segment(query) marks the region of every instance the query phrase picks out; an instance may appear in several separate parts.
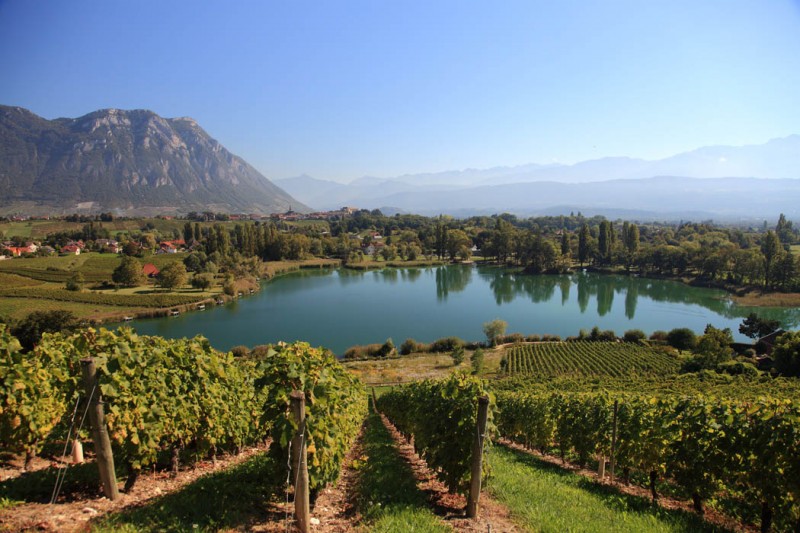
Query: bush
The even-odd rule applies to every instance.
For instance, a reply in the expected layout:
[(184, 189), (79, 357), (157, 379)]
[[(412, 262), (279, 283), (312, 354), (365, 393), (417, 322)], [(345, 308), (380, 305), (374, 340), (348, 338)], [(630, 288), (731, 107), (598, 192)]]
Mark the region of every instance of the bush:
[(418, 342), (411, 338), (407, 338), (401, 345), (399, 354), (404, 355), (408, 355), (412, 353), (418, 353), (424, 351), (426, 345)]
[(666, 340), (669, 345), (680, 350), (690, 350), (695, 347), (697, 340), (695, 333), (691, 330), (687, 328), (675, 328), (668, 333)]
[(498, 342), (503, 344), (508, 343), (520, 343), (524, 341), (525, 337), (520, 333), (511, 333), (513, 334), (506, 335), (498, 338)]
[(533, 335), (527, 335), (524, 339), (528, 342), (539, 342), (542, 340), (541, 339), (540, 335), (536, 334), (531, 334)]
[(638, 329), (633, 329), (625, 332), (623, 337), (625, 342), (636, 343), (646, 340), (646, 334), (642, 330)]
[(458, 347), (462, 347), (466, 344), (463, 340), (457, 337), (445, 337), (434, 341), (429, 347), (429, 352), (437, 353), (452, 352)]
[(345, 359), (362, 359), (370, 357), (377, 357), (381, 356), (381, 351), (385, 345), (374, 343), (376, 344), (362, 345), (356, 345), (349, 348), (345, 351), (344, 356)]
[(541, 342), (557, 342), (561, 341), (561, 337), (559, 335), (545, 334), (541, 337)]
[(457, 346), (450, 355), (453, 360), (453, 366), (459, 366), (464, 361), (465, 355), (465, 351), (463, 346)]
[(480, 347), (472, 353), (471, 358), (471, 362), (472, 370), (473, 374), (478, 374), (482, 371), (484, 363), (484, 352)]
[(665, 342), (667, 341), (668, 333), (664, 331), (660, 330), (657, 330), (652, 333), (649, 338), (652, 341), (661, 342)]
[(242, 345), (238, 345), (231, 348), (231, 352), (234, 357), (245, 357), (249, 355), (250, 351), (248, 347)]
[(396, 355), (397, 351), (393, 342), (390, 337), (380, 348), (376, 355), (383, 357), (394, 355)]
[(759, 371), (753, 364), (739, 361), (728, 361), (723, 363), (718, 364), (716, 368), (716, 372), (732, 375), (759, 376)]

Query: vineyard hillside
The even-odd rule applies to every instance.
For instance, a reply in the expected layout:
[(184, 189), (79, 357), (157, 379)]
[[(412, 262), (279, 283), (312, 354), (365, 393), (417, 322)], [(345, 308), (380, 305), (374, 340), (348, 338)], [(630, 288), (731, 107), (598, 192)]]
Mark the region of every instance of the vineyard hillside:
[(579, 342), (544, 342), (516, 345), (507, 350), (505, 358), (505, 372), (512, 375), (571, 376), (608, 376), (617, 377), (635, 375), (663, 376), (674, 374), (678, 371), (680, 364), (677, 358), (654, 348), (633, 343), (577, 341)]

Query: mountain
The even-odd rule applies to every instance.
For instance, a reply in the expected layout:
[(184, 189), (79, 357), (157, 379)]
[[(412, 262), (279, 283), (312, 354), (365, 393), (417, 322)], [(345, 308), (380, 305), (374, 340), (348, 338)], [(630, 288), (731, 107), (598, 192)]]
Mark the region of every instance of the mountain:
[(34, 214), (111, 212), (128, 216), (186, 213), (190, 211), (267, 214), (289, 210), (308, 211), (306, 206), (269, 181), (240, 157), (234, 155), (210, 136), (191, 118), (165, 119), (150, 111), (105, 109), (75, 119), (63, 118), (48, 121), (23, 108), (0, 106), (0, 212)]
[(361, 178), (346, 185), (317, 179), (303, 183), (294, 178), (276, 181), (301, 200), (323, 210), (347, 205), (370, 209), (378, 208), (424, 214), (445, 213), (460, 216), (507, 211), (522, 215), (567, 213), (571, 211), (643, 219), (710, 218), (736, 220), (775, 217), (781, 212), (800, 216), (797, 191), (800, 180), (800, 135), (792, 135), (759, 145), (706, 147), (655, 161), (622, 157), (611, 157), (581, 162), (573, 165), (533, 165), (400, 176), (396, 178)]

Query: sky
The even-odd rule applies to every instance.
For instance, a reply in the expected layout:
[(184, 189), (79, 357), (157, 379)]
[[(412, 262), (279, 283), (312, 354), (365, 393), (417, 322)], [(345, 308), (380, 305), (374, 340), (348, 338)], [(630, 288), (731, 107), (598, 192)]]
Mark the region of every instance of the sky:
[(77, 117), (100, 108), (149, 109), (165, 117), (191, 116), (212, 136), (271, 179), (305, 175), (345, 182), (367, 175), (385, 177), (414, 173), (539, 163), (571, 163), (610, 155), (657, 159), (703, 146), (758, 144), (800, 131), (800, 0), (634, 0), (580, 1), (362, 0), (164, 1), (0, 0), (0, 104), (22, 106), (45, 118)]

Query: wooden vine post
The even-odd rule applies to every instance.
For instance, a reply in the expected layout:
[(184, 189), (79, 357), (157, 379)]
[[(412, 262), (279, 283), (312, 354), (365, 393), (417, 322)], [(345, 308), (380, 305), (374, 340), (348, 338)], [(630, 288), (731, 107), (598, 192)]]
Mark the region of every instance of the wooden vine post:
[(92, 429), (92, 435), (100, 476), (101, 484), (106, 497), (113, 501), (119, 499), (119, 492), (116, 479), (112, 449), (105, 421), (102, 397), (97, 381), (96, 365), (92, 358), (81, 359), (83, 378), (86, 394), (90, 400), (89, 411), (89, 417)]
[(307, 446), (305, 438), (305, 397), (303, 392), (295, 390), (290, 394), (292, 414), (298, 428), (292, 440), (291, 446), (292, 462), (292, 475), (294, 487), (294, 499), (295, 513), (298, 529), (303, 533), (309, 532), (310, 516), (309, 480), (307, 464)]
[(470, 487), (467, 505), (467, 518), (476, 518), (478, 513), (478, 504), (481, 487), (482, 468), (484, 444), (488, 415), (489, 398), (487, 394), (478, 398), (478, 412), (476, 432), (472, 450)]
[(615, 400), (613, 410), (612, 437), (611, 447), (610, 466), (610, 478), (612, 485), (615, 481), (615, 464), (616, 460), (615, 456), (616, 452), (617, 437), (618, 413), (618, 400)]

